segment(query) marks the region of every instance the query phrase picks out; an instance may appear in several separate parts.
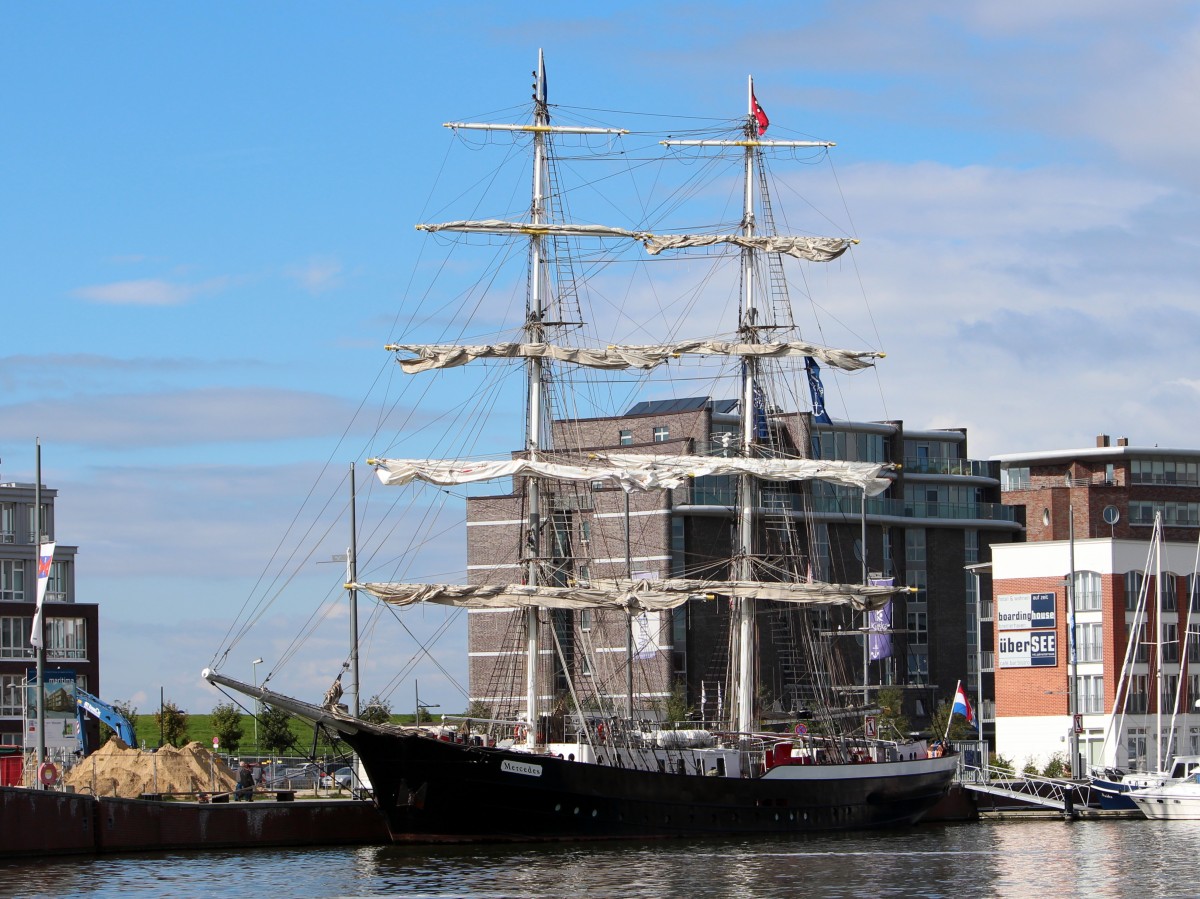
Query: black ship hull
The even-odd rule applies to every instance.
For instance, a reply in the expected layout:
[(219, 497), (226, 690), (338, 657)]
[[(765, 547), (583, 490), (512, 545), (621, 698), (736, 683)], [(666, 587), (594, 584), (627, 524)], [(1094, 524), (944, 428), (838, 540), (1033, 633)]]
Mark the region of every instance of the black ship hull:
[(363, 730), (342, 736), (360, 756), (394, 842), (559, 840), (784, 834), (893, 827), (913, 824), (947, 793), (956, 766), (953, 757), (870, 764), (806, 766), (775, 770), (759, 777), (727, 777), (640, 770), (560, 759), (556, 757), (447, 742), (424, 734), (394, 734)]

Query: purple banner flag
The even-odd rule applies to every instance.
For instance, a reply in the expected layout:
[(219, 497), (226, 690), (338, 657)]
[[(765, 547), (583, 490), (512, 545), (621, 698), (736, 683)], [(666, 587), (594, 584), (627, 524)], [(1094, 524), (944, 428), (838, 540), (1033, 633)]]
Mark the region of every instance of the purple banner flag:
[[(869, 660), (874, 661), (891, 657), (893, 648), (891, 635), (892, 621), (892, 603), (890, 598), (885, 606), (870, 613), (868, 626), (869, 652)], [(870, 580), (870, 586), (893, 586), (894, 578)]]

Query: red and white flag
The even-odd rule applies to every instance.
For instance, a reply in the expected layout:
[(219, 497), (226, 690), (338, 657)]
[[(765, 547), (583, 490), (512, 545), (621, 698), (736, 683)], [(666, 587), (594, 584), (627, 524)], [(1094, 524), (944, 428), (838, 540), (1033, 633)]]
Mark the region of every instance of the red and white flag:
[(753, 113), (757, 123), (758, 137), (764, 135), (769, 125), (769, 120), (765, 112), (757, 100), (752, 88), (752, 99)]
[(43, 607), (56, 543), (44, 543), (39, 548), (37, 572), (37, 591), (36, 610), (31, 629), (30, 642), (33, 647), (38, 648), (42, 647), (43, 619)]

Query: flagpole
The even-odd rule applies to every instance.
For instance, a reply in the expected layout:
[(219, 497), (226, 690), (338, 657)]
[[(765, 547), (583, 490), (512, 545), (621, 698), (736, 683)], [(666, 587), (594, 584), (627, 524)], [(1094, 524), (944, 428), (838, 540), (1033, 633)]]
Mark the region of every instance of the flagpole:
[(961, 679), (956, 682), (956, 688), (950, 712), (947, 719), (946, 730), (943, 739), (943, 743), (947, 743), (949, 730), (952, 722), (954, 711), (954, 702), (957, 698), (959, 689), (961, 688)]
[[(37, 747), (38, 783), (40, 787), (41, 766), (46, 762), (44, 669), (45, 649), (45, 616), (35, 613), (35, 619), (39, 632), (36, 636), (36, 669)], [(41, 451), (40, 438), (36, 438), (36, 455), (33, 526), (34, 570), (35, 576), (39, 569), (41, 558), (41, 533), (42, 529), (40, 493), (41, 481)], [(31, 643), (36, 635), (31, 634)], [(35, 577), (35, 597), (37, 581)]]

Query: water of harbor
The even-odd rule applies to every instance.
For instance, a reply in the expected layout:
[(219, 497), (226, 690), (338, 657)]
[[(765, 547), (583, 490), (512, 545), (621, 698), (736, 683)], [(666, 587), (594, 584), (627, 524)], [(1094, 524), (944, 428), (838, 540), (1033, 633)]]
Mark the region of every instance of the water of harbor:
[(89, 856), (0, 862), (0, 896), (40, 897), (161, 895), (173, 897), (366, 897), (396, 895), (411, 897), (689, 897), (1023, 897), (1155, 897), (1200, 895), (1195, 863), (1200, 854), (1200, 822), (1117, 820), (1069, 822), (1053, 819), (930, 825), (899, 831), (810, 837), (638, 843), (413, 847), (375, 846)]

